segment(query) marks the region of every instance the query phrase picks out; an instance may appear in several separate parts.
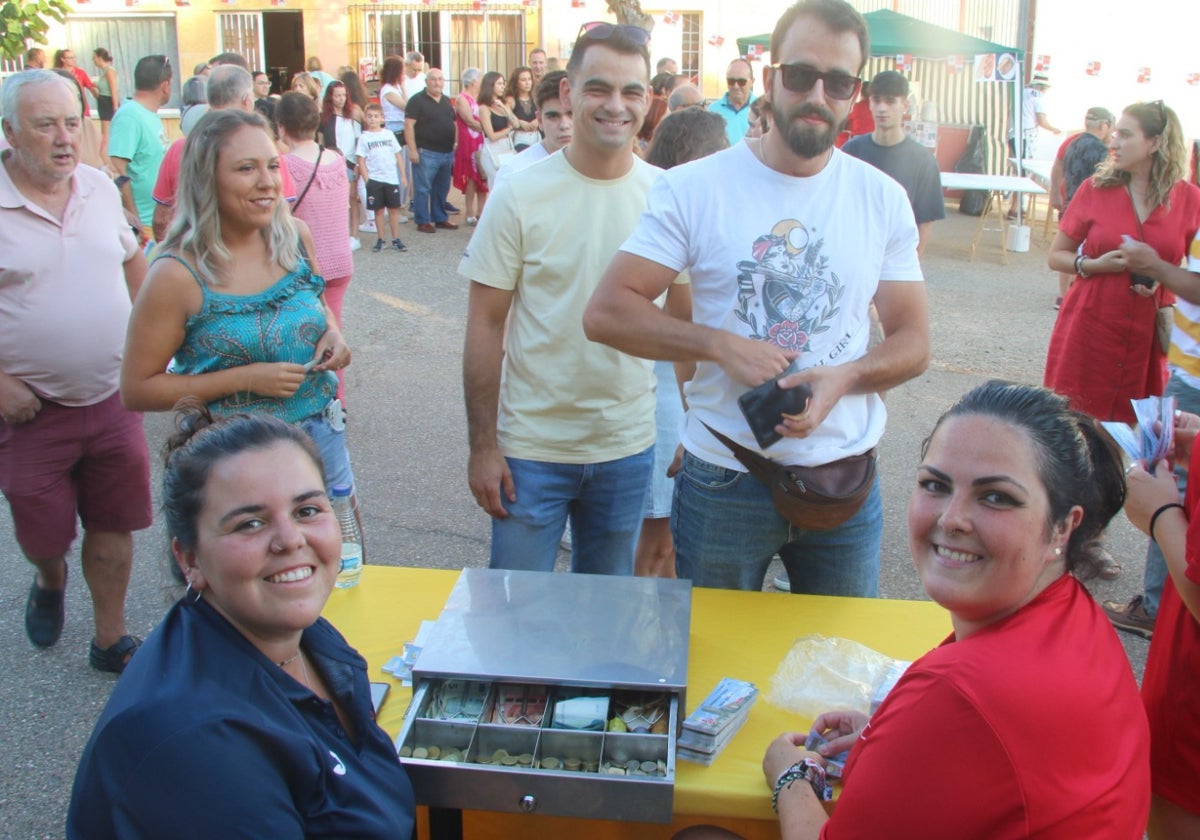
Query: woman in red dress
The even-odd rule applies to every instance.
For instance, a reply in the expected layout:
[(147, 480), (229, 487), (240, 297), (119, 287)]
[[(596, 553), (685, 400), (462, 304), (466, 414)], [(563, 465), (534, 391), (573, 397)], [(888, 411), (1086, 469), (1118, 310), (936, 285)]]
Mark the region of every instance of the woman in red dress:
[(1069, 398), (1072, 406), (1101, 420), (1134, 421), (1130, 400), (1162, 394), (1166, 379), (1166, 356), (1157, 336), (1157, 309), (1174, 303), (1173, 295), (1149, 279), (1128, 270), (1128, 249), (1145, 242), (1168, 264), (1178, 265), (1200, 225), (1200, 188), (1182, 181), (1187, 157), (1180, 124), (1174, 112), (1159, 101), (1133, 104), (1124, 110), (1110, 141), (1110, 158), (1079, 188), (1059, 226), (1048, 260), (1050, 269), (1075, 275), (1051, 335), (1043, 384)]
[(454, 107), (458, 132), (452, 171), (453, 186), (464, 194), (467, 225), (474, 225), (482, 211), (488, 189), (486, 180), (479, 168), (476, 152), (483, 146), (484, 138), (480, 121), (478, 100), (482, 73), (478, 68), (469, 68), (463, 71), (461, 91), (454, 101)]

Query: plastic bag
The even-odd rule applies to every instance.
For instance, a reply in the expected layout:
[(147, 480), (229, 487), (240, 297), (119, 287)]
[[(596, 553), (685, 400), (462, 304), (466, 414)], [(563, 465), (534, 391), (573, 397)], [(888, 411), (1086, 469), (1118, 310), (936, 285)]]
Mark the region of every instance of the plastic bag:
[(911, 662), (893, 659), (851, 640), (814, 634), (802, 637), (796, 641), (771, 678), (766, 700), (811, 721), (826, 711), (851, 709), (870, 715)]

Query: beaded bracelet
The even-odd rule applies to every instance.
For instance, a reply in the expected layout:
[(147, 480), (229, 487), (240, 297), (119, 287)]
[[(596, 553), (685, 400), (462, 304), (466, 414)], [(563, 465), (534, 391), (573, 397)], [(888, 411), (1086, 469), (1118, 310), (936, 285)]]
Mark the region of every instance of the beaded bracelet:
[(1186, 508), (1181, 504), (1176, 502), (1174, 503), (1166, 503), (1155, 510), (1149, 521), (1148, 534), (1153, 541), (1157, 542), (1154, 536), (1154, 528), (1157, 520), (1161, 514), (1170, 509), (1177, 508), (1186, 512)]
[(1082, 278), (1087, 278), (1091, 275), (1084, 273), (1082, 266), (1085, 257), (1082, 253), (1076, 256), (1074, 263), (1075, 273)]
[(785, 788), (790, 789), (792, 783), (798, 780), (807, 780), (819, 801), (826, 801), (831, 798), (826, 785), (826, 776), (824, 768), (817, 762), (810, 758), (806, 758), (793, 764), (781, 773), (774, 786), (771, 803), (773, 810), (778, 813), (778, 799), (780, 794)]

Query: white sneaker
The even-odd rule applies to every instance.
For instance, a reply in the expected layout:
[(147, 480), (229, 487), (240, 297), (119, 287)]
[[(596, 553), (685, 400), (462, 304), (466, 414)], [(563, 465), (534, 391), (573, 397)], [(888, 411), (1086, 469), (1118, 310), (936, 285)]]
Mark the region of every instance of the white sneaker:
[(362, 245), (359, 239), (354, 237), (350, 237), (349, 242), (350, 246), (350, 250), (353, 252), (361, 249)]
[(399, 221), (401, 224), (410, 222), (409, 216), (404, 214), (399, 214)]
[(469, 226), (476, 226), (478, 220), (477, 217), (469, 216), (466, 220), (466, 224)]
[(360, 232), (372, 233), (376, 233), (376, 226), (373, 219), (369, 219), (361, 224), (359, 228)]

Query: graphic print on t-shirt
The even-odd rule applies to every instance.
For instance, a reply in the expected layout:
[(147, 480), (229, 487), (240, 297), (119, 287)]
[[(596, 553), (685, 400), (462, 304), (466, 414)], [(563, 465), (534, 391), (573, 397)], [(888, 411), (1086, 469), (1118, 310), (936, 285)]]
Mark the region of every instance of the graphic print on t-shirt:
[(822, 256), (823, 238), (818, 238), (799, 221), (788, 218), (775, 224), (770, 233), (757, 237), (751, 248), (753, 259), (738, 262), (738, 289), (735, 316), (749, 327), (751, 338), (769, 342), (784, 350), (811, 352), (810, 339), (831, 329), (829, 322), (840, 312), (838, 304), (844, 292), (844, 284), (829, 267), (827, 257)]

